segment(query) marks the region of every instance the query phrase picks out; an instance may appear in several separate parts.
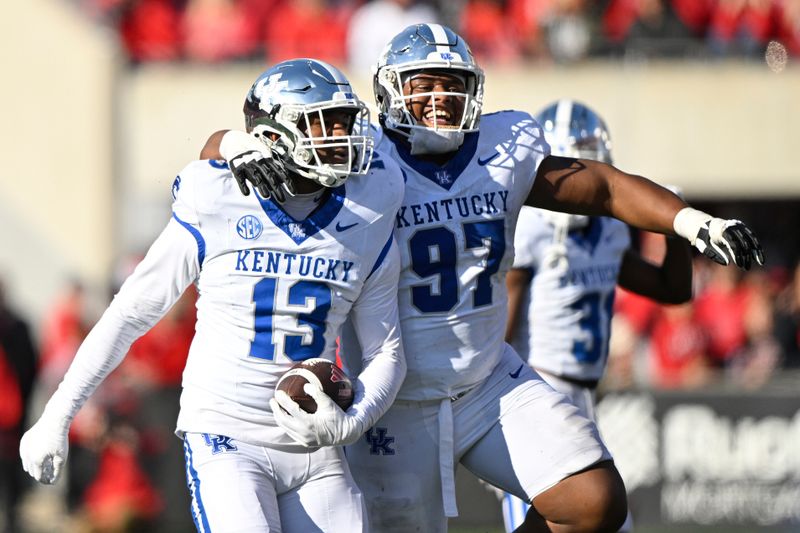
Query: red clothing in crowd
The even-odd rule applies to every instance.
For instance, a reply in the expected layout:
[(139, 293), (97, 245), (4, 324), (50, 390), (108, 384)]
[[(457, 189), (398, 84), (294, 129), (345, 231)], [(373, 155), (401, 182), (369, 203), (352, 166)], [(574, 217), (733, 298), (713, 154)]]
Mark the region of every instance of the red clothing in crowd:
[(195, 303), (197, 295), (191, 286), (165, 317), (132, 345), (123, 367), (126, 372), (135, 373), (137, 379), (145, 380), (154, 385), (167, 387), (172, 386), (179, 386), (191, 343), (195, 332), (196, 312)]
[(796, 56), (800, 56), (800, 0), (779, 0), (778, 5), (778, 13), (776, 27), (776, 37), (786, 48), (791, 55)]
[(120, 29), (122, 37), (130, 58), (135, 61), (163, 61), (174, 60), (180, 57), (182, 38), (180, 31), (180, 13), (171, 0), (140, 0), (133, 3), (129, 10), (124, 13), (120, 21)]
[(717, 39), (726, 42), (734, 41), (740, 33), (745, 33), (756, 41), (766, 43), (772, 33), (774, 18), (775, 14), (772, 0), (752, 0), (745, 2), (738, 0), (720, 0), (711, 15), (709, 33)]
[(163, 506), (160, 496), (138, 464), (136, 450), (132, 445), (122, 439), (115, 439), (102, 451), (98, 469), (98, 474), (86, 491), (84, 500), (91, 522), (101, 531), (125, 531), (130, 526), (126, 522), (136, 520), (153, 520), (161, 510)]
[(515, 34), (509, 31), (507, 20), (507, 16), (504, 12), (502, 3), (490, 0), (472, 0), (466, 4), (462, 13), (461, 22), (461, 33), (469, 44), (478, 61), (507, 62), (518, 59), (520, 55), (520, 47)]
[(249, 13), (237, 2), (230, 0), (192, 1), (183, 13), (182, 25), (184, 38), (184, 53), (188, 59), (210, 62), (214, 62), (246, 57), (254, 53), (260, 44), (260, 40)]
[(2, 391), (3, 399), (0, 403), (0, 430), (6, 430), (16, 428), (21, 421), (22, 415), (24, 411), (23, 399), (17, 376), (8, 359), (4, 350), (0, 346), (0, 391)]
[(614, 313), (623, 315), (636, 334), (640, 336), (647, 335), (655, 320), (658, 316), (660, 311), (660, 305), (651, 299), (626, 290), (618, 287), (616, 293), (614, 304)]
[(651, 337), (652, 364), (653, 382), (655, 386), (663, 388), (680, 388), (688, 385), (696, 379), (699, 372), (705, 365), (706, 339), (704, 329), (693, 320), (691, 304), (681, 306), (665, 307), (660, 317), (655, 323)]
[(268, 63), (274, 63), (298, 57), (311, 57), (337, 65), (343, 64), (346, 58), (346, 36), (350, 12), (328, 8), (323, 0), (299, 0), (285, 3), (276, 7), (274, 12), (267, 20), (265, 44)]
[(695, 321), (706, 333), (708, 337), (708, 356), (718, 364), (723, 364), (736, 354), (734, 353), (744, 346), (747, 340), (744, 317), (747, 309), (750, 292), (748, 287), (740, 285), (732, 287), (712, 283), (698, 295), (695, 301)]
[(700, 37), (704, 36), (716, 0), (672, 0), (671, 5), (675, 13), (681, 21), (695, 36)]

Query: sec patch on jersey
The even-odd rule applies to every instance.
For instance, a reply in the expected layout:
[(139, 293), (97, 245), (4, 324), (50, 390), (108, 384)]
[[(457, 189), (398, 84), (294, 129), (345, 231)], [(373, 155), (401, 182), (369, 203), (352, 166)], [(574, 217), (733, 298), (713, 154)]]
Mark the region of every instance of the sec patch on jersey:
[(311, 358), (295, 364), (285, 373), (281, 377), (276, 385), (276, 390), (282, 390), (305, 411), (313, 414), (317, 409), (317, 405), (314, 399), (304, 392), (303, 388), (306, 383), (311, 383), (326, 393), (342, 410), (346, 410), (353, 404), (353, 388), (352, 383), (343, 370), (333, 363), (325, 359), (319, 358)]

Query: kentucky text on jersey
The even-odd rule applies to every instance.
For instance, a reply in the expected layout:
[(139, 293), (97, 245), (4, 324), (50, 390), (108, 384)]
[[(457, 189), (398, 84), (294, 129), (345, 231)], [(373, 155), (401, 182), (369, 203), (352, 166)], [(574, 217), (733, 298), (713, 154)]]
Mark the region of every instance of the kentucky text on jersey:
[(305, 255), (264, 250), (238, 250), (235, 271), (288, 275), (296, 274), (303, 277), (311, 277), (319, 279), (347, 282), (350, 271), (355, 264), (350, 261)]
[(604, 265), (595, 265), (585, 268), (576, 269), (572, 270), (566, 275), (570, 284), (575, 285), (582, 285), (590, 288), (596, 286), (602, 287), (610, 283), (615, 285), (619, 271), (619, 264), (606, 264)]
[(400, 228), (450, 220), (456, 217), (464, 218), (486, 214), (494, 214), (508, 211), (507, 201), (509, 190), (498, 190), (473, 195), (449, 198), (418, 204), (405, 205), (401, 207), (396, 216), (397, 228)]

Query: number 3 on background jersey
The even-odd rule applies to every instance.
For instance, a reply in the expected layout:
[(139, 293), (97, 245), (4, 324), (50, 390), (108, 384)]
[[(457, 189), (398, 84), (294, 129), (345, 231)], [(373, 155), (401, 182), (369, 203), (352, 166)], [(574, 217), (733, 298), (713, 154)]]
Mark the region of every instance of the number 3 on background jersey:
[[(255, 335), (251, 344), (250, 356), (271, 361), (275, 361), (276, 344), (273, 336), (274, 320), (277, 315), (284, 316), (291, 315), (295, 316), (297, 326), (310, 328), (311, 341), (304, 343), (304, 334), (284, 335), (283, 350), (286, 357), (296, 361), (317, 357), (321, 354), (325, 346), (324, 334), (326, 327), (326, 319), (331, 306), (331, 290), (325, 283), (305, 280), (293, 281), (282, 281), (275, 278), (264, 278), (254, 286), (253, 299), (255, 306), (254, 328)], [(286, 293), (286, 302), (276, 302), (278, 283), (292, 283)], [(297, 312), (293, 308), (302, 307), (307, 312)]]
[[(438, 282), (411, 287), (412, 304), (423, 313), (447, 312), (453, 309), (459, 300), (459, 284), (457, 266), (458, 253), (455, 234), (449, 229), (442, 226), (419, 231), (413, 235), (409, 241), (412, 270), (422, 279), (438, 275)], [(477, 307), (492, 304), (492, 292), (491, 277), (498, 272), (505, 249), (505, 223), (503, 219), (463, 223), (466, 250), (484, 247), (488, 248), (484, 268), (477, 276), (473, 293), (473, 306)]]
[(615, 291), (608, 293), (587, 293), (569, 307), (580, 313), (579, 326), (583, 333), (583, 338), (574, 340), (572, 351), (578, 361), (587, 364), (594, 364), (601, 359), (605, 360), (608, 354), (610, 331), (610, 321), (612, 316)]

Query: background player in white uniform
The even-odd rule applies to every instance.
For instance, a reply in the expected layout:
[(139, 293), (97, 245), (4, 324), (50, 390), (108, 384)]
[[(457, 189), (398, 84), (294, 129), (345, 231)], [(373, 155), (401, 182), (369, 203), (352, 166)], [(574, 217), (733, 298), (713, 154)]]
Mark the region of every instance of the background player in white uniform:
[[(613, 305), (617, 282), (626, 289), (664, 303), (677, 304), (691, 300), (691, 250), (685, 240), (667, 236), (666, 254), (661, 266), (652, 265), (631, 248), (628, 227), (620, 221), (609, 217), (590, 217), (550, 211), (526, 206), (521, 210), (514, 239), (515, 259), (506, 279), (509, 307), (506, 341), (556, 390), (567, 395), (586, 417), (595, 420), (595, 388), (606, 368)], [(547, 106), (536, 115), (553, 155), (591, 159), (611, 164), (611, 142), (605, 122), (590, 107), (566, 98)], [(510, 532), (523, 522), (530, 504), (506, 493), (502, 503), (506, 530)]]
[[(447, 517), (456, 515), (453, 476), (457, 460), (482, 479), (535, 504), (519, 531), (615, 531), (625, 519), (626, 503), (624, 486), (592, 422), (530, 369), (503, 340), (506, 320), (505, 275), (513, 260), (513, 237), (521, 205), (615, 217), (642, 229), (681, 235), (713, 259), (747, 268), (763, 259), (757, 240), (741, 221), (718, 219), (689, 207), (677, 196), (652, 182), (600, 162), (551, 156), (540, 126), (526, 112), (508, 111), (481, 116), (483, 75), (462, 38), (441, 25), (427, 24), (408, 27), (389, 42), (379, 60), (374, 83), (383, 133), (376, 142), (376, 153), (399, 162), (406, 181), (405, 197), (394, 224), (401, 255), (400, 310), (408, 374), (393, 406), (358, 442), (347, 448), (347, 459), (367, 501), (373, 531), (446, 531)], [(223, 155), (232, 162), (250, 148), (229, 144)], [(267, 157), (243, 162), (241, 166), (261, 166)], [(354, 354), (344, 342), (343, 357)]]
[[(406, 370), (399, 333), (396, 288), (399, 266), (391, 228), (404, 191), (401, 174), (391, 160), (370, 166), (373, 139), (356, 131), (369, 114), (339, 70), (313, 59), (279, 63), (259, 76), (248, 94), (245, 109), (248, 127), (263, 140), (262, 147), (273, 154), (272, 163), (296, 194), (282, 194), (283, 204), (259, 195), (243, 196), (225, 161), (203, 160), (190, 163), (174, 181), (173, 217), (84, 342), (68, 372), (37, 423), (23, 436), (20, 451), (24, 467), (38, 482), (55, 483), (67, 454), (67, 434), (72, 418), (95, 388), (121, 361), (131, 343), (161, 318), (190, 283), (197, 283), (199, 294), (196, 330), (185, 369), (177, 433), (183, 437), (194, 520), (199, 531), (338, 531), (367, 531), (363, 498), (349, 471), (341, 445), (357, 439), (384, 412), (395, 396)], [(318, 403), (316, 414), (287, 415), (271, 400), (277, 379), (295, 362), (318, 356), (333, 361), (339, 329), (349, 314), (365, 346), (363, 370), (355, 381), (355, 400), (346, 413), (324, 394), (307, 387)], [(288, 433), (275, 422), (282, 417), (298, 427)]]

